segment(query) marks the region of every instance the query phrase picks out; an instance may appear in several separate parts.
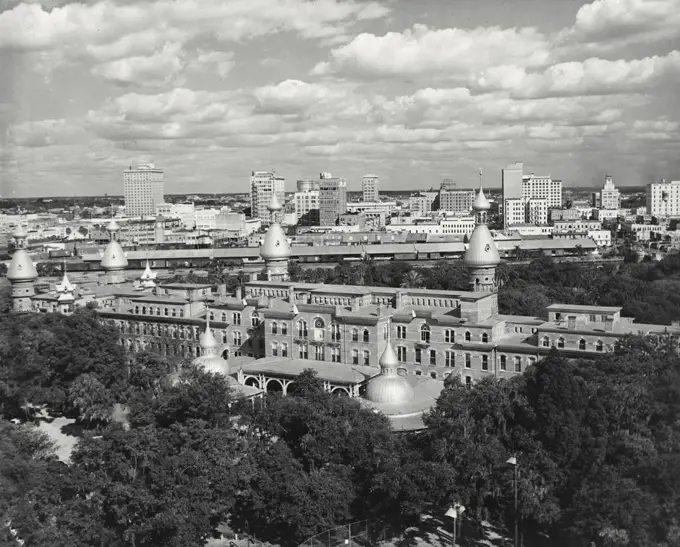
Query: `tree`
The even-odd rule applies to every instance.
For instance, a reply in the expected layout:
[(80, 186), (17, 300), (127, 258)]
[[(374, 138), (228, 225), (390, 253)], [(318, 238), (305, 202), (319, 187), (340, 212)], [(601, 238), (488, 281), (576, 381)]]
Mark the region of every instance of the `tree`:
[(412, 270), (407, 272), (404, 276), (400, 286), (404, 288), (421, 288), (423, 284), (423, 278), (421, 274), (414, 270)]
[(113, 408), (114, 399), (111, 392), (107, 390), (103, 384), (93, 374), (82, 374), (75, 379), (70, 387), (68, 396), (70, 404), (78, 413), (78, 418), (81, 422), (85, 422), (90, 424), (103, 423), (110, 421)]

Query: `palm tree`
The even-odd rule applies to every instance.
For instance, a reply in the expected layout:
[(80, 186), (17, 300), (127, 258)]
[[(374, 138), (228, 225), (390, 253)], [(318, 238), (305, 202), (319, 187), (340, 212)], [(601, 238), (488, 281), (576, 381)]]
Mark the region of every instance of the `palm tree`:
[(423, 279), (422, 275), (418, 272), (414, 270), (410, 270), (402, 276), (402, 281), (399, 287), (406, 288), (421, 288), (423, 285)]

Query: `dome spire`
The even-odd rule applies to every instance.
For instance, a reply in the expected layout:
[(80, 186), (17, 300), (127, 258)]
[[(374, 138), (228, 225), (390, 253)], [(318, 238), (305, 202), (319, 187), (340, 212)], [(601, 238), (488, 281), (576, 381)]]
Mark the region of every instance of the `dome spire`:
[(32, 307), (32, 298), (35, 294), (34, 282), (38, 277), (34, 264), (26, 249), (27, 247), (26, 240), (28, 235), (20, 222), (12, 235), (15, 240), (16, 248), (9, 265), (6, 277), (12, 286), (11, 293), (14, 311), (29, 311)]
[(285, 233), (277, 218), (277, 214), (282, 208), (275, 191), (268, 206), (271, 216), (272, 221), (266, 233), (262, 244), (260, 248), (260, 255), (265, 262), (265, 268), (267, 279), (273, 281), (286, 281), (289, 279), (288, 270), (288, 264), (291, 254), (290, 246)]
[(202, 356), (211, 355), (217, 355), (218, 343), (214, 336), (210, 327), (210, 310), (206, 305), (206, 324), (204, 333), (200, 337), (200, 346), (202, 350)]
[(389, 320), (387, 342), (385, 348), (379, 359), (379, 363), (381, 370), (380, 374), (370, 379), (366, 387), (366, 398), (370, 401), (380, 403), (403, 404), (408, 403), (414, 396), (414, 389), (405, 377), (398, 374), (399, 360), (393, 349), (391, 342), (391, 322)]

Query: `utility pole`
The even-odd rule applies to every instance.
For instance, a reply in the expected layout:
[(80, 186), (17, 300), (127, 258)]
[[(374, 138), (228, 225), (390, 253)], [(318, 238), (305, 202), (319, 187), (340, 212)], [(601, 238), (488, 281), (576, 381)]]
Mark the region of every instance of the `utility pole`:
[(518, 464), (517, 459), (514, 455), (513, 457), (509, 458), (506, 463), (513, 465), (514, 469), (514, 536), (514, 547), (519, 547), (518, 523), (519, 519), (518, 512)]

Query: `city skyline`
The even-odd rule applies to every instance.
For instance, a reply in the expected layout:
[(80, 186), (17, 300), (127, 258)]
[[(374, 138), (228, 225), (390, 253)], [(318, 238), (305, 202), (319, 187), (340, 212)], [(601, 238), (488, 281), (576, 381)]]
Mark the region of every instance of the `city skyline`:
[(233, 1), (129, 3), (115, 0), (78, 4), (60, 0), (25, 3), (0, 1), (0, 76), (11, 84), (0, 87), (0, 195), (7, 197), (121, 194), (123, 169), (150, 158), (166, 172), (166, 193), (248, 192), (250, 172), (272, 169), (286, 178), (286, 192), (294, 191), (296, 181), (325, 171), (347, 180), (349, 191), (359, 190), (363, 174), (379, 174), (381, 191), (436, 187), (446, 177), (472, 189), (482, 167), (488, 187), (499, 188), (501, 169), (513, 161), (524, 161), (525, 171), (564, 180), (565, 187), (602, 186), (607, 173), (620, 188), (680, 177), (679, 140), (680, 117), (674, 92), (680, 79), (680, 53), (673, 47), (680, 34), (680, 0), (616, 0), (541, 2), (533, 0), (470, 2), (342, 1)]

